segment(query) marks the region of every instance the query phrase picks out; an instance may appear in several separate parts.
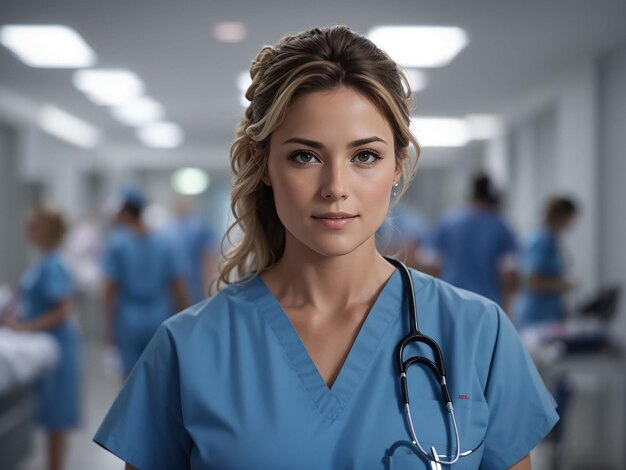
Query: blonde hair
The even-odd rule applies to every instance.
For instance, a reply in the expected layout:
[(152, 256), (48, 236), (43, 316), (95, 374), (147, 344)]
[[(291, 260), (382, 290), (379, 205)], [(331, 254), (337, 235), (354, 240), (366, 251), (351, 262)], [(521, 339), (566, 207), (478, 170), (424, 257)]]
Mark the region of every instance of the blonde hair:
[[(271, 134), (281, 125), (290, 105), (296, 98), (310, 92), (346, 87), (352, 88), (368, 97), (382, 112), (392, 128), (397, 165), (402, 170), (395, 203), (399, 200), (410, 184), (415, 172), (419, 153), (419, 145), (409, 129), (410, 119), (411, 87), (403, 70), (371, 41), (342, 25), (323, 29), (317, 28), (283, 38), (274, 46), (264, 46), (254, 60), (250, 69), (252, 81), (245, 95), (250, 102), (237, 130), (237, 137), (230, 150), (231, 169), (234, 175), (231, 203), (234, 222), (228, 229), (222, 241), (222, 255), (216, 286), (236, 282), (237, 278), (255, 271), (255, 277), (280, 259), (284, 251), (285, 229), (277, 215), (271, 188), (261, 181), (266, 171)], [(223, 246), (231, 243), (231, 234), (239, 228), (242, 237), (225, 253)], [(414, 144), (415, 158), (410, 158), (408, 152), (409, 143)]]
[(49, 203), (42, 203), (29, 210), (26, 216), (26, 221), (33, 224), (36, 228), (37, 232), (37, 242), (41, 248), (48, 250), (57, 248), (62, 242), (67, 230), (67, 223), (60, 209)]

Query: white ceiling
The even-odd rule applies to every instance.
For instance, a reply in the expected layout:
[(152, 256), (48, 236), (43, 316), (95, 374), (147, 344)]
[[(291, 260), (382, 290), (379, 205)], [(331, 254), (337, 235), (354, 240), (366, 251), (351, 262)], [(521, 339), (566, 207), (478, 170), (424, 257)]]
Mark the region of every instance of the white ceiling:
[[(447, 68), (427, 71), (429, 86), (417, 96), (417, 112), (423, 115), (462, 116), (472, 113), (496, 112), (535, 83), (579, 56), (603, 51), (626, 39), (626, 0), (517, 0), (431, 1), (389, 0), (337, 1), (251, 0), (222, 2), (206, 0), (38, 0), (0, 0), (0, 24), (64, 24), (76, 29), (97, 53), (98, 67), (131, 69), (143, 79), (148, 93), (164, 105), (167, 119), (180, 124), (186, 133), (185, 149), (220, 148), (228, 144), (241, 114), (236, 79), (263, 44), (273, 43), (285, 34), (320, 25), (345, 24), (362, 33), (379, 24), (454, 25), (464, 27), (471, 43)], [(113, 120), (106, 109), (95, 106), (72, 86), (70, 70), (34, 69), (23, 64), (7, 50), (0, 46), (0, 87), (27, 97), (36, 103), (52, 103), (95, 125), (104, 133), (107, 143), (129, 151), (141, 148), (132, 131)], [(242, 44), (222, 44), (211, 36), (212, 27), (220, 21), (240, 21), (247, 24), (249, 35)]]

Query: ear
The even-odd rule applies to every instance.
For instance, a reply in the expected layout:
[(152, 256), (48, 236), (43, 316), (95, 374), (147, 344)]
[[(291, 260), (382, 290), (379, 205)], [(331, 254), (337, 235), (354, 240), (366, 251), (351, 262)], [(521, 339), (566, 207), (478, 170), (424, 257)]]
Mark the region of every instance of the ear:
[(408, 157), (409, 153), (408, 152), (408, 147), (403, 147), (396, 158), (396, 165), (394, 173), (394, 184), (398, 183), (402, 175), (403, 171), (403, 164), (404, 160)]
[(269, 176), (269, 172), (267, 166), (266, 169), (262, 178), (263, 183), (266, 185), (271, 187), (272, 186), (271, 181)]

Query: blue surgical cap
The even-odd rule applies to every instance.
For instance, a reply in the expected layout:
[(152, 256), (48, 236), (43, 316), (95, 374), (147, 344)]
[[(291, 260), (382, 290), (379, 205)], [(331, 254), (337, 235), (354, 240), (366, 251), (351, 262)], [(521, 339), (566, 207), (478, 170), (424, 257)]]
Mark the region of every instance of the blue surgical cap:
[(119, 192), (119, 196), (120, 200), (122, 206), (127, 204), (137, 208), (138, 209), (142, 209), (144, 206), (146, 201), (143, 192), (136, 186), (127, 185), (120, 188)]

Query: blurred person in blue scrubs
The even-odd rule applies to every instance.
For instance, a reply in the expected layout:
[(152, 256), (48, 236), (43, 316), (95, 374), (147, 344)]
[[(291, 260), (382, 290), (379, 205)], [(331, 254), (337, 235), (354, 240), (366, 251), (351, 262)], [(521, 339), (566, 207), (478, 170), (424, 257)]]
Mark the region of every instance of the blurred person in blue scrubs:
[(51, 470), (61, 470), (67, 455), (68, 432), (79, 424), (79, 373), (80, 363), (79, 337), (74, 318), (71, 316), (73, 287), (68, 271), (58, 252), (66, 230), (66, 222), (61, 212), (52, 205), (44, 204), (31, 209), (26, 218), (26, 234), (28, 241), (39, 251), (39, 258), (23, 275), (20, 282), (24, 319), (18, 322), (11, 322), (7, 325), (17, 331), (29, 332), (42, 331), (48, 332), (57, 340), (60, 351), (60, 359), (58, 367), (40, 383), (38, 392), (37, 421), (48, 431), (48, 441), (47, 468)]
[(174, 208), (174, 218), (167, 228), (166, 233), (174, 245), (178, 256), (183, 266), (183, 275), (188, 295), (192, 304), (199, 302), (207, 297), (209, 286), (213, 277), (216, 273), (216, 260), (215, 237), (209, 223), (193, 211), (193, 202), (191, 198), (181, 196), (176, 201)]
[[(368, 39), (341, 25), (287, 36), (273, 46), (265, 46), (252, 63), (248, 106), (231, 149), (231, 163), (234, 173), (232, 200), (234, 220), (242, 236), (220, 263), (219, 280), (223, 290), (163, 323), (136, 365), (93, 439), (128, 463), (126, 469), (267, 469), (274, 468), (327, 469), (433, 468), (428, 461), (457, 452), (449, 414), (453, 402), (459, 428), (460, 452), (474, 451), (460, 459), (456, 468), (530, 469), (529, 453), (558, 420), (553, 403), (508, 318), (495, 303), (411, 269), (406, 276), (376, 250), (375, 236), (390, 208), (405, 193), (416, 168), (419, 145), (410, 132), (410, 88), (402, 70)], [(430, 454), (423, 455), (412, 442), (402, 407), (397, 345), (409, 332), (408, 299), (415, 296), (422, 331), (439, 344), (445, 361), (452, 402), (442, 400), (441, 380), (419, 362), (406, 376), (417, 435)], [(410, 344), (405, 352), (416, 355), (423, 345)], [(412, 142), (417, 156), (408, 150)]]
[(517, 301), (515, 310), (517, 326), (520, 329), (539, 324), (551, 324), (561, 322), (565, 316), (564, 295), (576, 285), (567, 279), (564, 260), (560, 240), (561, 234), (571, 226), (578, 211), (576, 203), (572, 199), (561, 196), (554, 196), (547, 201), (544, 212), (544, 227), (531, 235), (524, 249), (523, 260), (523, 289)]
[(510, 305), (517, 286), (517, 243), (513, 232), (506, 221), (497, 212), (499, 198), (489, 178), (485, 175), (478, 175), (473, 179), (470, 203), (465, 207), (450, 212), (444, 215), (435, 230), (431, 242), (432, 251), (429, 256), (431, 268), (427, 271), (456, 286), (482, 295), (499, 304), (505, 311), (509, 312)]
[(125, 186), (118, 191), (115, 204), (118, 208), (115, 219), (116, 226), (108, 236), (103, 256), (104, 286), (104, 311), (106, 318), (107, 340), (118, 348), (121, 358), (124, 377), (128, 375), (159, 325), (177, 311), (188, 305), (183, 279), (183, 270), (174, 248), (164, 235), (149, 231), (142, 219), (142, 212), (145, 206), (145, 197), (139, 188), (132, 186)]
[(428, 223), (424, 217), (415, 209), (404, 203), (399, 203), (396, 207), (392, 208), (385, 221), (377, 233), (380, 240), (378, 245), (382, 254), (399, 258), (408, 266), (420, 270), (424, 270), (423, 262), (421, 254), (423, 245), (428, 235), (429, 231)]

